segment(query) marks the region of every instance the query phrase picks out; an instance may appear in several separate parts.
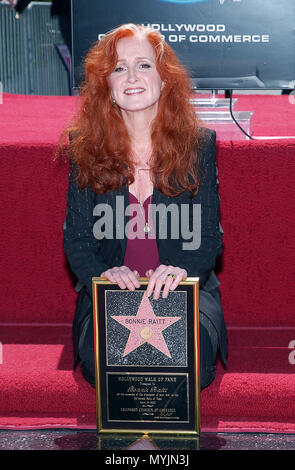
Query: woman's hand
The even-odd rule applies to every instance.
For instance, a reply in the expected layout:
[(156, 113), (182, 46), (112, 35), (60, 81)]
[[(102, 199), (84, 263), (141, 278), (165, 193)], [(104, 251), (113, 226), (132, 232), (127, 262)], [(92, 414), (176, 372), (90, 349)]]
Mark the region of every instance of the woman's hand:
[(132, 271), (126, 266), (122, 266), (120, 267), (115, 267), (111, 268), (104, 272), (100, 274), (100, 277), (103, 277), (110, 281), (110, 282), (115, 283), (122, 289), (128, 289), (133, 292), (135, 289), (140, 287), (140, 283), (138, 281), (137, 277), (140, 274), (136, 270)]
[(154, 294), (153, 299), (159, 299), (161, 289), (163, 284), (165, 285), (163, 290), (162, 297), (165, 298), (167, 297), (170, 290), (174, 290), (182, 280), (184, 280), (187, 276), (187, 271), (179, 267), (169, 266), (165, 265), (159, 265), (155, 271), (151, 270), (146, 271), (146, 276), (149, 277), (149, 281), (146, 292), (147, 296), (150, 296), (154, 289)]

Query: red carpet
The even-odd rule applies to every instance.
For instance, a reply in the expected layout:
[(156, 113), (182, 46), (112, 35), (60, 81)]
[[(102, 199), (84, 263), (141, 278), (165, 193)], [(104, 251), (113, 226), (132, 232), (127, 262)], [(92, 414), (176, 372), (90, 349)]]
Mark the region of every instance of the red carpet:
[[(1, 335), (4, 346), (4, 362), (1, 367), (1, 384), (0, 421), (1, 427), (95, 427), (95, 393), (91, 386), (86, 383), (79, 370), (72, 372), (71, 325), (9, 325), (1, 326)], [(241, 329), (230, 329), (229, 334), (230, 359), (226, 373), (219, 363), (216, 379), (210, 387), (202, 392), (202, 430), (238, 430), (294, 432), (295, 426), (295, 402), (294, 398), (295, 382), (294, 367), (288, 362), (290, 338), (295, 337), (295, 328), (291, 329), (276, 329), (262, 330)]]
[[(71, 323), (76, 301), (73, 277), (69, 271), (63, 250), (62, 229), (65, 214), (68, 167), (52, 163), (53, 150), (60, 131), (73, 112), (78, 99), (67, 97), (28, 97), (5, 95), (0, 117), (0, 144), (2, 171), (1, 217), (4, 222), (2, 226), (0, 341), (3, 359), (0, 365), (1, 398), (0, 403), (0, 428), (64, 427), (95, 428), (95, 392), (83, 379), (79, 370), (72, 371)], [(219, 191), (221, 198), (221, 220), (224, 233), (224, 251), (218, 274), (220, 280), (224, 313), (229, 329), (229, 348), (228, 367), (226, 371), (218, 364), (216, 379), (210, 387), (202, 392), (202, 430), (241, 431), (295, 432), (295, 365), (289, 361), (289, 343), (295, 339), (295, 296), (293, 292), (295, 257), (294, 243), (295, 235), (294, 213), (295, 139), (282, 140), (218, 142)], [(241, 96), (239, 100), (240, 109), (254, 110), (254, 135), (294, 135), (295, 105), (290, 104), (287, 97)]]

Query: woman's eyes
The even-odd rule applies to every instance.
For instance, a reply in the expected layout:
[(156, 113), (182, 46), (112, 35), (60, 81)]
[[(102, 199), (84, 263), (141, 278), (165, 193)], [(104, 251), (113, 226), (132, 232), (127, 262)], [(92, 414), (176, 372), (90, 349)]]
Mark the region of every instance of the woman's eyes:
[(125, 69), (121, 66), (117, 66), (114, 70), (114, 72), (120, 72), (124, 70)]
[(147, 68), (145, 69), (151, 68), (151, 65), (147, 63), (144, 63), (140, 64), (141, 69), (142, 68)]
[[(117, 66), (114, 70), (114, 72), (119, 73), (124, 71), (128, 69), (127, 66), (119, 65), (121, 66)], [(137, 66), (138, 68), (143, 69), (150, 69), (151, 67), (152, 66), (148, 63), (144, 63), (139, 63)]]

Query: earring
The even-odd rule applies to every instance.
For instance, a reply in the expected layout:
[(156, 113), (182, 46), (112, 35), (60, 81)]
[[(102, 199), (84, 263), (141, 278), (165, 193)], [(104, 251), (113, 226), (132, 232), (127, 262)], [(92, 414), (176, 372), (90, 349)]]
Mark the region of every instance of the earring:
[(116, 104), (116, 102), (114, 98), (112, 101), (112, 106), (114, 107)]

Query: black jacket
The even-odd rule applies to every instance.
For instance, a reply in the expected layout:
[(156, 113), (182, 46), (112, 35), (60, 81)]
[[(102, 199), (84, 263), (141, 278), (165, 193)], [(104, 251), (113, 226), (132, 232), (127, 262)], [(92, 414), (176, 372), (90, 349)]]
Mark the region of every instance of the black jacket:
[[(123, 196), (124, 210), (129, 203), (129, 197), (128, 186), (123, 186), (118, 190), (112, 191), (105, 194), (96, 194), (89, 188), (81, 190), (73, 180), (73, 167), (70, 172), (70, 178), (67, 199), (67, 208), (65, 222), (63, 227), (65, 252), (71, 268), (78, 279), (76, 290), (80, 292), (76, 314), (76, 324), (83, 322), (92, 295), (92, 277), (97, 277), (104, 271), (112, 267), (123, 265), (127, 240), (126, 236), (121, 239), (107, 239), (97, 240), (93, 233), (93, 228), (97, 218), (93, 214), (94, 206), (102, 203), (110, 205), (115, 213), (116, 205), (116, 196)], [(181, 229), (179, 239), (173, 239), (169, 237), (169, 229), (167, 239), (158, 238), (159, 233), (157, 230), (157, 242), (160, 260), (161, 264), (176, 266), (186, 269), (189, 277), (200, 277), (200, 289), (208, 291), (219, 288), (219, 281), (214, 272), (216, 261), (222, 251), (222, 231), (219, 221), (219, 201), (216, 161), (216, 132), (207, 129), (201, 157), (204, 164), (204, 177), (196, 196), (192, 198), (186, 193), (173, 197), (169, 197), (161, 193), (155, 187), (153, 194), (153, 203), (168, 205), (172, 203), (179, 205), (190, 203), (201, 204), (201, 243), (199, 249), (193, 250), (182, 250), (182, 243), (188, 241), (181, 238)], [(221, 307), (220, 308), (221, 313), (209, 315), (221, 337), (225, 329)], [(125, 217), (125, 226), (129, 217)]]
[[(129, 203), (128, 187), (123, 185), (120, 189), (103, 194), (96, 194), (89, 188), (81, 190), (73, 180), (73, 169), (72, 169), (68, 188), (66, 217), (63, 230), (65, 252), (72, 270), (82, 285), (85, 285), (90, 296), (92, 292), (92, 277), (98, 276), (104, 271), (112, 267), (122, 265), (124, 260), (127, 238), (119, 239), (104, 239), (100, 241), (94, 237), (93, 228), (97, 218), (93, 214), (94, 207), (98, 204), (110, 204), (115, 214), (116, 206), (116, 196), (124, 196), (124, 210)], [(168, 205), (172, 203), (179, 205), (187, 203), (201, 204), (201, 244), (198, 250), (181, 250), (182, 243), (188, 241), (181, 238), (181, 229), (179, 239), (169, 239), (169, 232), (168, 239), (157, 239), (160, 262), (164, 264), (178, 266), (186, 269), (188, 276), (199, 276), (200, 284), (202, 288), (215, 266), (217, 257), (221, 255), (222, 247), (222, 234), (219, 223), (219, 198), (217, 189), (216, 150), (216, 133), (208, 130), (206, 141), (203, 147), (202, 154), (205, 172), (204, 179), (196, 196), (191, 198), (185, 193), (175, 197), (169, 197), (161, 193), (155, 188), (153, 194), (153, 203)], [(127, 215), (124, 222), (128, 220)]]

